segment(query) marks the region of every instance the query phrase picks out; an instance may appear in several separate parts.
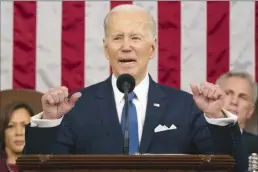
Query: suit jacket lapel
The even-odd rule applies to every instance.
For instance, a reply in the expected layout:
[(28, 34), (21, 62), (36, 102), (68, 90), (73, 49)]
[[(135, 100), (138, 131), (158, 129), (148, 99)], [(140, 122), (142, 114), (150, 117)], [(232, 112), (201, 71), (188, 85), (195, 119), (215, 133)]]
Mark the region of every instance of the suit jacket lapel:
[(110, 139), (113, 139), (115, 144), (111, 149), (115, 149), (113, 153), (122, 153), (123, 140), (123, 136), (121, 126), (118, 117), (115, 102), (113, 90), (111, 82), (111, 75), (109, 78), (100, 85), (96, 93), (96, 97), (98, 105), (95, 107), (98, 107), (97, 111), (104, 128), (104, 129), (109, 135)]
[(159, 122), (161, 117), (164, 113), (166, 108), (166, 104), (164, 100), (165, 96), (165, 95), (163, 92), (155, 82), (150, 78), (150, 82), (148, 96), (148, 100), (146, 114), (144, 125), (141, 142), (140, 147), (140, 153), (144, 153), (146, 152), (151, 141), (152, 137), (154, 133), (154, 129), (159, 125)]

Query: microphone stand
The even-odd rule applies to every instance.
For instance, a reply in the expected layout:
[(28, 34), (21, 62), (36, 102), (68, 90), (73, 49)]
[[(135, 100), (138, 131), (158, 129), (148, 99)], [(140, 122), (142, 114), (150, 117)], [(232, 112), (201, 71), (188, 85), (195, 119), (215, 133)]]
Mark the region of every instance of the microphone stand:
[(130, 84), (126, 82), (126, 84), (125, 82), (123, 86), (124, 88), (125, 107), (125, 119), (124, 123), (125, 121), (124, 137), (123, 153), (123, 154), (128, 155), (129, 153), (129, 121), (128, 116), (129, 118), (129, 114), (128, 110), (129, 112), (128, 105), (129, 107), (128, 96), (128, 92), (130, 85)]

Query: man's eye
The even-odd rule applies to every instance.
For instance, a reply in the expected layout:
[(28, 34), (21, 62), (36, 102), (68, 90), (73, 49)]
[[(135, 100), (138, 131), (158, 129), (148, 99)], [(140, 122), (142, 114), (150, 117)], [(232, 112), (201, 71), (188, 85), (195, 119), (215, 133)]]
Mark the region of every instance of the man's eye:
[(122, 38), (120, 37), (115, 37), (114, 40), (120, 40)]
[(240, 98), (244, 100), (248, 100), (249, 99), (245, 96), (240, 96)]
[(137, 37), (132, 37), (133, 40), (139, 40), (141, 38)]

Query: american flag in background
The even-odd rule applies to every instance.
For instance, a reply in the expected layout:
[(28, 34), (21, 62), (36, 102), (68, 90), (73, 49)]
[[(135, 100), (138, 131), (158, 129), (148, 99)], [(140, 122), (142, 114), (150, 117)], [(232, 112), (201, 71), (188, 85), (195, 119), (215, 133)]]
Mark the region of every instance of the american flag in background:
[(219, 75), (230, 70), (246, 71), (252, 74), (258, 82), (258, 56), (257, 52), (258, 44), (256, 39), (258, 31), (258, 3), (253, 0), (231, 1), (158, 1), (107, 1), (42, 1), (1, 1), (1, 65), (0, 86), (1, 90), (16, 88), (25, 88), (45, 92), (50, 87), (65, 85), (72, 91), (83, 88), (103, 80), (109, 76), (110, 72), (109, 63), (104, 57), (102, 41), (104, 35), (103, 26), (104, 17), (110, 9), (119, 4), (128, 3), (137, 4), (147, 8), (157, 21), (158, 35), (158, 47), (156, 55), (150, 63), (149, 72), (156, 82), (190, 91), (189, 84), (207, 81), (214, 82)]

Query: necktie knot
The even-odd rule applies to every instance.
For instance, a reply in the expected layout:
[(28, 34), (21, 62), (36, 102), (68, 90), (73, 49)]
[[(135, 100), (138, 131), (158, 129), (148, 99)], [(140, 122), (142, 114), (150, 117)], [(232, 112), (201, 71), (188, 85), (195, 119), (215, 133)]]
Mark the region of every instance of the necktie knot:
[(132, 92), (128, 94), (128, 101), (131, 102), (132, 102), (133, 98), (137, 97), (135, 96), (137, 95), (133, 92)]

